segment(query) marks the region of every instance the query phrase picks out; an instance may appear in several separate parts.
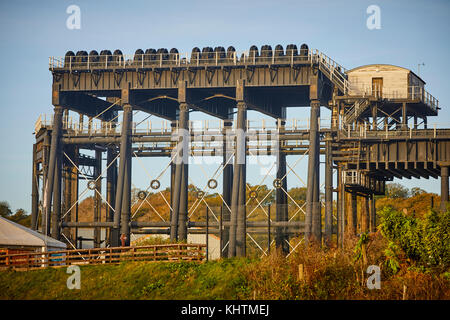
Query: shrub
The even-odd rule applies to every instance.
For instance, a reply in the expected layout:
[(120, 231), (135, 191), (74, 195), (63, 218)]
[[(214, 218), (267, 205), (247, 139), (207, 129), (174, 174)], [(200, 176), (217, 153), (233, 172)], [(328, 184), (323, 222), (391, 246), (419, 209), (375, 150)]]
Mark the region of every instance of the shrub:
[(392, 243), (388, 249), (390, 251), (397, 246), (403, 251), (407, 258), (412, 262), (425, 267), (437, 267), (448, 268), (450, 260), (450, 241), (448, 233), (450, 229), (450, 210), (442, 213), (431, 210), (421, 219), (406, 215), (395, 210), (391, 207), (385, 207), (380, 213), (381, 220), (380, 227), (382, 234)]

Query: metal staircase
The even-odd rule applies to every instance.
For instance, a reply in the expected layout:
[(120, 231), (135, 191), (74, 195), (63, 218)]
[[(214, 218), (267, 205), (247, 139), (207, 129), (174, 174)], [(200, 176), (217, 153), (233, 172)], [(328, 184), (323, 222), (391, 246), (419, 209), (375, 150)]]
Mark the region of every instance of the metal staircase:
[(356, 101), (353, 105), (344, 115), (344, 123), (349, 124), (356, 120), (370, 105), (369, 99), (363, 98), (361, 98)]
[(312, 52), (313, 61), (318, 63), (319, 69), (325, 76), (329, 78), (332, 83), (345, 95), (348, 93), (349, 84), (347, 78), (346, 69), (327, 56), (321, 52), (317, 51)]

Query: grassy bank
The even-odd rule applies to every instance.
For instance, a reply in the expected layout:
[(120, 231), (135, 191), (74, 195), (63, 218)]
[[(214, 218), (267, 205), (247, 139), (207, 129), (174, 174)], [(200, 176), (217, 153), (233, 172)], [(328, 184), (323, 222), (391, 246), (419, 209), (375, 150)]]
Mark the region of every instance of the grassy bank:
[[(442, 213), (431, 211), (420, 218), (387, 207), (379, 212), (381, 218), (378, 232), (346, 239), (344, 248), (340, 249), (333, 247), (298, 246), (297, 250), (287, 258), (276, 252), (262, 258), (237, 258), (199, 263), (165, 263), (131, 262), (114, 265), (81, 266), (81, 290), (69, 290), (66, 285), (67, 277), (66, 268), (36, 270), (32, 271), (0, 271), (0, 299), (184, 299), (188, 300), (203, 299), (387, 299), (450, 299), (450, 239), (448, 233), (450, 229), (450, 212)], [(379, 266), (381, 288), (370, 290), (367, 286), (367, 266)], [(292, 239), (296, 244), (299, 239)]]
[[(288, 259), (276, 254), (260, 259), (231, 259), (206, 262), (201, 264), (191, 263), (157, 263), (131, 262), (115, 265), (81, 266), (81, 290), (69, 290), (66, 285), (67, 277), (66, 268), (37, 270), (25, 272), (11, 271), (0, 272), (0, 299), (186, 299), (190, 300), (199, 299), (402, 299), (405, 286), (407, 299), (450, 299), (450, 282), (445, 273), (424, 272), (401, 266), (397, 274), (392, 274), (382, 267), (381, 290), (369, 290), (365, 283), (367, 276), (359, 264), (351, 259), (351, 250), (344, 252), (333, 250), (317, 250), (309, 248)], [(298, 264), (304, 265), (303, 279), (299, 278)], [(376, 255), (369, 253), (369, 260), (376, 259)]]

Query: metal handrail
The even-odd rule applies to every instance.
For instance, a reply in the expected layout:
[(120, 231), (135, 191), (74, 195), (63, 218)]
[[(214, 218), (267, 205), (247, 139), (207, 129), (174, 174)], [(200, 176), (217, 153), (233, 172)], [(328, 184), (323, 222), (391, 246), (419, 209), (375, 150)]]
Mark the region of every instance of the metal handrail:
[[(283, 119), (284, 124), (280, 121), (268, 121), (264, 119), (254, 120), (251, 119), (247, 120), (247, 132), (255, 131), (262, 132), (288, 131), (309, 130), (310, 127), (309, 118), (291, 118), (289, 119)], [(121, 122), (104, 122), (96, 121), (91, 123), (87, 122), (80, 123), (73, 121), (72, 117), (69, 117), (68, 121), (63, 121), (63, 130), (69, 130), (76, 135), (103, 134), (121, 134)], [(171, 126), (172, 122), (178, 129), (178, 121), (158, 120), (149, 120), (145, 121), (132, 122), (132, 129), (134, 134), (139, 133), (151, 133), (170, 134), (174, 131)], [(189, 120), (188, 124), (190, 131), (194, 133), (203, 132), (222, 132), (225, 126), (224, 122), (232, 122), (231, 131), (235, 130), (235, 121), (231, 120)], [(41, 114), (38, 118), (35, 124), (35, 133), (38, 133), (41, 128), (51, 129), (53, 125), (53, 118), (51, 115)], [(319, 124), (319, 128), (326, 129), (331, 128), (330, 122), (331, 118), (320, 118)]]
[(436, 111), (439, 106), (439, 101), (422, 87), (420, 86), (408, 86), (408, 91), (401, 93), (397, 90), (391, 90), (387, 87), (377, 88), (370, 85), (366, 86), (363, 85), (359, 86), (354, 86), (350, 85), (351, 90), (353, 95), (358, 96), (379, 98), (389, 100), (401, 99), (418, 100), (429, 106), (432, 110)]

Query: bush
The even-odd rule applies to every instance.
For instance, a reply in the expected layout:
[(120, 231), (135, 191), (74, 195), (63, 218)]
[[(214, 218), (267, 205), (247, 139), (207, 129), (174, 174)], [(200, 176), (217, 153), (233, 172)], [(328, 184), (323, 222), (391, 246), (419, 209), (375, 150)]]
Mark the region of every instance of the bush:
[(388, 241), (392, 242), (392, 246), (397, 245), (411, 262), (426, 267), (437, 267), (448, 268), (450, 260), (450, 241), (448, 233), (450, 229), (450, 211), (441, 213), (431, 210), (421, 219), (405, 215), (395, 210), (391, 207), (385, 207), (380, 213), (381, 221), (380, 226), (382, 234), (386, 237)]

